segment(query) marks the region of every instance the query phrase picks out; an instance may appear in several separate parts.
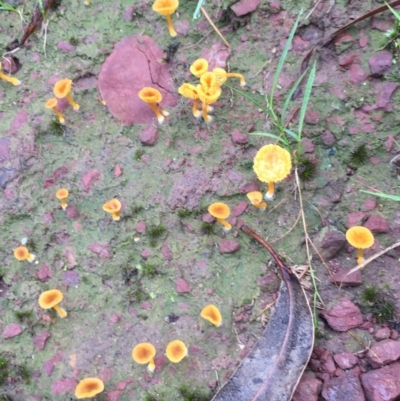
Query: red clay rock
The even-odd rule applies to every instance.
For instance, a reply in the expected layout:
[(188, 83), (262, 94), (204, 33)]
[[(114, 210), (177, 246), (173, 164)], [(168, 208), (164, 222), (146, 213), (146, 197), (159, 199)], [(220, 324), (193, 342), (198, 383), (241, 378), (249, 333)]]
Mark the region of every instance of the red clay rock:
[(400, 395), (400, 363), (396, 362), (384, 367), (361, 374), (361, 381), (368, 401), (396, 401)]
[(146, 260), (152, 255), (152, 252), (148, 249), (146, 249), (142, 251), (141, 254), (140, 254), (143, 259)]
[(110, 256), (110, 245), (106, 244), (96, 243), (94, 243), (90, 245), (89, 244), (88, 249), (91, 251), (96, 254), (101, 258), (109, 258)]
[(154, 125), (150, 124), (139, 134), (139, 138), (142, 144), (147, 146), (151, 146), (155, 144), (155, 143), (158, 139), (158, 130)]
[(378, 94), (377, 100), (375, 105), (377, 109), (383, 109), (386, 111), (392, 111), (391, 100), (392, 96), (399, 86), (399, 84), (394, 82), (384, 82), (379, 89)]
[(82, 180), (85, 190), (88, 191), (90, 190), (95, 180), (96, 181), (100, 176), (100, 172), (94, 169), (93, 169), (84, 174), (83, 178), (82, 176)]
[(66, 392), (72, 393), (74, 392), (77, 385), (77, 381), (75, 379), (71, 378), (67, 378), (65, 379), (61, 379), (57, 380), (52, 383), (51, 388), (53, 394), (56, 395), (62, 394)]
[(331, 146), (335, 143), (336, 139), (333, 134), (329, 131), (324, 131), (321, 136), (321, 140), (325, 146)]
[(322, 382), (311, 374), (303, 374), (302, 378), (298, 384), (293, 396), (293, 401), (318, 401), (321, 392), (322, 386)]
[(66, 217), (71, 220), (75, 220), (79, 218), (79, 213), (75, 205), (68, 205), (65, 211)]
[(255, 11), (262, 0), (240, 0), (240, 1), (234, 4), (230, 7), (232, 11), (236, 14), (237, 17), (240, 17), (249, 13), (251, 13)]
[(350, 274), (346, 274), (353, 268), (347, 268), (345, 269), (341, 269), (333, 275), (333, 277), (331, 281), (341, 285), (344, 286), (353, 287), (361, 285), (363, 281), (361, 271), (359, 270)]
[(122, 174), (122, 170), (121, 168), (117, 163), (114, 168), (114, 176), (117, 177), (121, 176)]
[(321, 316), (327, 321), (329, 326), (334, 330), (339, 332), (348, 331), (349, 329), (357, 327), (363, 323), (362, 315), (360, 309), (350, 301), (347, 297), (343, 297), (336, 306), (332, 309), (321, 312)]
[(349, 228), (354, 226), (361, 225), (366, 218), (367, 216), (367, 214), (363, 212), (352, 212), (347, 215), (347, 222), (346, 227)]
[(369, 229), (374, 233), (387, 233), (389, 230), (389, 226), (387, 221), (382, 217), (378, 215), (374, 215), (374, 216), (369, 217), (364, 226)]
[(161, 251), (161, 252), (165, 259), (169, 261), (173, 259), (173, 255), (171, 250), (169, 246), (167, 240), (163, 245)]
[(336, 256), (336, 255), (343, 247), (346, 243), (346, 239), (343, 233), (332, 226), (328, 226), (323, 228), (318, 234), (316, 238), (314, 239), (316, 247), (321, 255), (325, 260), (329, 260)]
[(366, 360), (373, 368), (377, 368), (386, 365), (395, 361), (400, 358), (400, 341), (389, 339), (381, 341), (371, 345), (370, 350), (366, 355)]
[(354, 354), (347, 352), (342, 352), (344, 353), (336, 354), (333, 357), (333, 358), (337, 365), (343, 370), (352, 368), (353, 367), (358, 364), (358, 359)]
[(176, 291), (179, 293), (188, 293), (191, 291), (191, 287), (189, 283), (184, 279), (182, 278), (178, 278), (175, 283)]
[(237, 251), (240, 247), (240, 243), (236, 241), (228, 239), (223, 239), (225, 240), (220, 241), (218, 245), (219, 252), (222, 254), (227, 253), (233, 253)]
[(349, 69), (349, 78), (350, 82), (355, 83), (361, 83), (366, 80), (368, 75), (367, 74), (362, 68), (359, 64), (352, 64)]
[(145, 222), (141, 221), (139, 221), (136, 225), (135, 230), (140, 234), (144, 234), (146, 232), (147, 226)]
[[(231, 49), (226, 47), (222, 41), (218, 40), (209, 49), (206, 45), (203, 49), (201, 53), (201, 57), (207, 59), (209, 64), (209, 71), (217, 67), (225, 69), (227, 61), (231, 53)], [(243, 0), (243, 2), (247, 2), (247, 0)]]
[(329, 378), (324, 382), (324, 386), (322, 391), (322, 395), (325, 401), (343, 401), (349, 399), (352, 401), (365, 401), (365, 397), (357, 371), (354, 369), (344, 372), (340, 377)]
[(391, 52), (385, 50), (375, 54), (371, 56), (368, 62), (369, 64), (370, 72), (371, 76), (375, 77), (379, 77), (390, 72), (392, 68), (392, 61), (393, 57)]
[(313, 153), (315, 149), (315, 145), (313, 143), (311, 139), (307, 138), (302, 138), (301, 143), (302, 148), (304, 153)]
[(373, 337), (377, 341), (381, 341), (387, 339), (391, 337), (391, 331), (388, 327), (384, 327), (378, 330), (377, 330)]
[(238, 130), (236, 128), (231, 134), (231, 139), (234, 144), (241, 145), (247, 144), (249, 139), (248, 140), (248, 135), (244, 134)]
[(336, 367), (331, 353), (330, 351), (320, 346), (315, 348), (312, 355), (317, 357), (319, 362), (320, 362), (318, 370), (318, 372), (320, 372), (332, 374), (336, 371)]
[(306, 123), (313, 125), (315, 125), (319, 123), (320, 119), (320, 114), (318, 111), (314, 110), (309, 110), (307, 111), (306, 112), (305, 119)]
[(300, 53), (306, 51), (310, 46), (310, 42), (301, 38), (300, 36), (296, 35), (293, 39), (292, 46), (293, 50)]
[(113, 52), (103, 64), (98, 79), (98, 84), (102, 97), (105, 101), (111, 114), (127, 126), (136, 123), (142, 124), (156, 121), (155, 115), (148, 105), (139, 99), (138, 92), (144, 87), (149, 86), (154, 87), (160, 91), (163, 97), (161, 104), (167, 111), (169, 106), (176, 106), (178, 97), (169, 70), (169, 64), (157, 61), (164, 57), (164, 52), (158, 47), (153, 39), (145, 35), (136, 37), (126, 37), (116, 44)]
[(37, 278), (42, 281), (46, 281), (47, 279), (52, 277), (53, 275), (52, 271), (49, 265), (47, 264), (43, 264), (39, 269), (37, 273)]
[(241, 201), (234, 207), (232, 212), (233, 216), (237, 217), (243, 214), (246, 210), (248, 206), (248, 203), (244, 201)]
[(20, 325), (16, 323), (12, 323), (8, 325), (7, 325), (4, 330), (3, 333), (3, 338), (5, 339), (12, 338), (21, 334), (23, 330), (22, 329)]
[(44, 349), (47, 341), (51, 336), (52, 335), (48, 332), (41, 332), (34, 336), (33, 342), (37, 349), (41, 351), (42, 350)]
[(132, 5), (130, 5), (126, 7), (123, 13), (123, 18), (125, 22), (128, 22), (133, 21), (134, 17), (134, 6)]
[(366, 199), (363, 204), (362, 206), (362, 210), (365, 211), (371, 211), (375, 209), (376, 207), (376, 201), (372, 199)]
[(67, 41), (61, 41), (57, 43), (57, 49), (63, 52), (68, 53), (75, 51), (76, 47)]
[(277, 14), (281, 9), (281, 2), (279, 1), (271, 1), (269, 4), (269, 9), (271, 14)]

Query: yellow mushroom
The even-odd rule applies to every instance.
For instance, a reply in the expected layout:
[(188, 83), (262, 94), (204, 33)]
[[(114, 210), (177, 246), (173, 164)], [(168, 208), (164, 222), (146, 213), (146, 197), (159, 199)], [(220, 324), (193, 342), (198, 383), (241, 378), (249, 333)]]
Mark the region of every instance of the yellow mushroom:
[(122, 206), (119, 200), (115, 198), (112, 199), (104, 204), (103, 205), (103, 210), (111, 214), (112, 218), (116, 221), (120, 220), (120, 214), (121, 206)]
[(28, 249), (24, 246), (18, 246), (14, 251), (14, 255), (17, 260), (20, 261), (26, 260), (31, 263), (32, 262), (35, 260), (36, 256), (36, 255), (29, 253)]
[(222, 316), (219, 310), (215, 305), (211, 304), (206, 306), (202, 309), (202, 310), (200, 314), (201, 317), (209, 321), (217, 327), (219, 327), (222, 323)]
[(374, 243), (374, 237), (372, 233), (368, 228), (360, 226), (355, 226), (348, 229), (346, 233), (346, 239), (353, 247), (357, 248), (357, 264), (361, 264), (364, 260), (363, 255), (363, 249), (371, 247)]
[(268, 184), (268, 189), (264, 197), (267, 200), (273, 200), (275, 189), (275, 183), (283, 180), (290, 174), (292, 165), (291, 162), (291, 158), (289, 152), (277, 145), (270, 144), (262, 147), (257, 153), (254, 159), (254, 163), (253, 168), (259, 180)]
[(153, 111), (156, 115), (160, 126), (164, 120), (164, 116), (168, 116), (169, 114), (167, 111), (163, 110), (159, 103), (162, 101), (162, 96), (160, 92), (156, 89), (151, 87), (145, 87), (139, 91), (138, 95), (141, 100), (148, 104)]
[(154, 346), (150, 343), (144, 342), (146, 343), (140, 343), (135, 346), (132, 351), (132, 357), (135, 362), (139, 364), (148, 364), (148, 367), (147, 367), (149, 371), (153, 372), (155, 368), (154, 358), (156, 354), (156, 350)]
[(65, 318), (67, 316), (67, 312), (58, 305), (62, 300), (63, 296), (62, 292), (56, 289), (46, 291), (41, 294), (38, 301), (41, 308), (46, 309), (54, 308), (58, 314), (61, 318)]
[(173, 26), (171, 15), (176, 11), (179, 5), (179, 1), (177, 0), (156, 0), (153, 5), (152, 7), (153, 11), (165, 16), (167, 19), (168, 28), (170, 36), (173, 37), (177, 36), (177, 34)]
[(0, 79), (4, 79), (3, 80), (11, 83), (15, 86), (17, 86), (21, 84), (21, 80), (20, 82), (17, 78), (13, 77), (7, 75), (2, 72), (2, 64), (0, 61)]
[(208, 211), (212, 216), (216, 218), (217, 222), (221, 224), (226, 232), (230, 231), (232, 229), (232, 225), (228, 222), (225, 220), (229, 217), (230, 213), (230, 209), (229, 206), (224, 203), (220, 202), (217, 202), (212, 204), (208, 207)]
[(167, 345), (166, 350), (166, 355), (169, 360), (174, 363), (178, 363), (186, 356), (187, 356), (188, 352), (187, 348), (183, 342), (179, 340), (174, 340)]
[(217, 101), (221, 94), (221, 90), (220, 87), (216, 86), (216, 87), (206, 91), (200, 83), (196, 88), (199, 98), (202, 102), (202, 115), (205, 122), (209, 123), (211, 122), (213, 118), (206, 113), (209, 111), (209, 106)]
[(56, 82), (56, 83), (53, 90), (56, 97), (59, 98), (66, 98), (73, 108), (75, 110), (79, 110), (80, 107), (79, 104), (75, 103), (72, 98), (71, 94), (72, 86), (72, 80), (68, 79), (63, 79)]
[(79, 399), (92, 398), (103, 391), (104, 389), (104, 384), (102, 380), (98, 378), (85, 378), (79, 382), (75, 390), (75, 397)]
[(67, 206), (67, 204), (66, 200), (69, 195), (69, 191), (65, 188), (60, 188), (56, 193), (55, 197), (61, 201), (61, 206), (63, 210), (66, 210)]
[(49, 109), (53, 109), (53, 110), (58, 117), (61, 124), (63, 124), (65, 123), (65, 119), (61, 112), (57, 109), (57, 100), (56, 98), (52, 98), (48, 100), (47, 101), (45, 104), (45, 108)]
[(246, 86), (246, 82), (243, 75), (238, 73), (229, 73), (224, 70), (225, 69), (220, 68), (216, 67), (218, 68), (214, 68), (212, 72), (217, 76), (217, 80), (219, 84), (219, 85), (223, 85), (229, 77), (230, 78), (239, 78), (240, 80), (240, 84), (243, 88), (244, 87)]
[(267, 207), (267, 203), (263, 201), (263, 196), (261, 192), (259, 191), (253, 191), (246, 194), (246, 195), (252, 205), (261, 210), (265, 210)]
[(203, 74), (208, 71), (208, 61), (205, 59), (201, 58), (196, 60), (191, 64), (190, 69), (190, 71), (195, 77), (200, 78), (202, 74)]

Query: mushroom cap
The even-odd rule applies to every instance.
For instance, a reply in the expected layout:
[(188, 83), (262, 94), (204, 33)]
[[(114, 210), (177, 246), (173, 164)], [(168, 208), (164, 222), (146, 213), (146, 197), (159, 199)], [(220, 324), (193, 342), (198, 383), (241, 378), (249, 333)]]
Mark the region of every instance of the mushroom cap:
[(374, 242), (374, 237), (372, 233), (368, 228), (360, 226), (355, 226), (348, 229), (346, 233), (346, 238), (349, 243), (354, 247), (360, 249), (364, 249), (368, 248), (372, 246)]
[(219, 310), (215, 305), (211, 304), (206, 306), (202, 309), (202, 310), (200, 314), (201, 317), (209, 321), (217, 327), (219, 327), (222, 323), (222, 316)]
[(121, 207), (121, 204), (119, 200), (115, 198), (112, 199), (104, 204), (103, 205), (103, 210), (109, 213), (114, 213), (120, 211)]
[(212, 204), (208, 207), (208, 211), (213, 217), (221, 219), (225, 219), (229, 217), (230, 213), (230, 209), (229, 206), (224, 203), (220, 202), (217, 202)]
[(50, 98), (45, 104), (45, 108), (51, 109), (55, 107), (56, 107), (58, 102), (56, 98)]
[(259, 205), (263, 200), (263, 194), (259, 191), (253, 191), (246, 194), (252, 205)]
[(196, 87), (193, 85), (188, 83), (184, 83), (179, 87), (178, 92), (178, 93), (182, 95), (183, 97), (191, 99), (198, 99), (198, 96)]
[(169, 360), (174, 363), (177, 363), (181, 361), (188, 353), (187, 347), (185, 345), (182, 341), (178, 340), (174, 340), (167, 345), (166, 350), (166, 355)]
[(157, 89), (150, 87), (144, 87), (139, 91), (138, 95), (140, 99), (146, 103), (160, 103), (162, 99), (162, 95), (161, 94)]
[(165, 16), (173, 14), (177, 9), (179, 5), (179, 1), (177, 0), (156, 0), (153, 5), (152, 7), (153, 11)]
[(212, 71), (216, 77), (218, 85), (222, 85), (227, 81), (228, 77), (227, 78), (227, 73), (224, 69), (217, 67), (218, 68), (214, 68)]
[(14, 251), (14, 255), (17, 260), (21, 261), (25, 260), (29, 257), (29, 253), (28, 249), (24, 246), (18, 246)]
[(203, 74), (208, 71), (208, 61), (205, 59), (202, 58), (195, 60), (190, 67), (190, 72), (195, 76), (198, 78), (200, 78), (202, 74)]
[(199, 99), (204, 103), (208, 105), (216, 102), (220, 96), (221, 94), (221, 87), (217, 86), (208, 90), (204, 89), (204, 87), (200, 84), (196, 85), (196, 90), (198, 94)]
[(146, 342), (144, 343), (140, 343), (135, 346), (132, 351), (132, 357), (135, 362), (139, 364), (146, 364), (150, 362), (155, 356), (156, 354), (156, 350), (154, 346), (150, 343)]
[(45, 309), (49, 309), (53, 307), (61, 302), (63, 298), (63, 296), (62, 292), (56, 289), (52, 289), (54, 290), (49, 290), (42, 293), (40, 296), (38, 301), (41, 308)]
[(266, 183), (273, 182), (279, 182), (286, 178), (290, 173), (292, 167), (290, 153), (286, 150), (277, 145), (272, 144), (268, 144), (259, 149), (254, 159), (254, 164), (253, 168), (259, 180)]
[(98, 378), (85, 378), (79, 382), (75, 390), (75, 397), (79, 399), (87, 398), (91, 398), (100, 393), (104, 390), (104, 384), (102, 380)]
[(217, 81), (217, 76), (212, 72), (206, 72), (200, 76), (200, 82), (205, 91), (207, 92), (214, 89), (219, 86), (218, 82)]
[(64, 188), (62, 188), (58, 190), (55, 195), (57, 199), (61, 200), (67, 198), (69, 194), (69, 193), (68, 189)]
[(54, 86), (54, 93), (57, 98), (63, 98), (67, 96), (70, 92), (72, 87), (72, 80), (68, 79), (62, 79), (57, 82)]

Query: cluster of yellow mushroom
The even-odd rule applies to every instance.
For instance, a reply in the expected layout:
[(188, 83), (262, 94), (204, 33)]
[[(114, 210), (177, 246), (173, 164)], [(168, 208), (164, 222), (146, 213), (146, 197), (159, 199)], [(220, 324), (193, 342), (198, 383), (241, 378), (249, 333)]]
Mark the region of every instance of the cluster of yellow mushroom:
[[(193, 100), (192, 112), (195, 118), (203, 117), (204, 121), (208, 123), (212, 121), (212, 117), (207, 114), (213, 110), (211, 104), (215, 103), (221, 95), (221, 87), (229, 77), (236, 77), (240, 79), (240, 83), (243, 88), (246, 84), (243, 75), (236, 73), (229, 73), (221, 68), (215, 68), (211, 71), (208, 71), (208, 60), (201, 58), (195, 61), (190, 67), (190, 72), (196, 77), (200, 79), (200, 83), (195, 86), (189, 83), (184, 83), (179, 87), (178, 92), (184, 97)], [(201, 100), (202, 104), (202, 113), (197, 109)]]
[(54, 98), (50, 98), (45, 104), (45, 108), (49, 109), (53, 109), (58, 118), (60, 123), (63, 124), (65, 123), (65, 119), (63, 115), (57, 107), (58, 99), (66, 98), (75, 111), (80, 109), (80, 105), (73, 101), (71, 94), (72, 86), (72, 80), (68, 79), (62, 79), (55, 83), (53, 91), (56, 97)]

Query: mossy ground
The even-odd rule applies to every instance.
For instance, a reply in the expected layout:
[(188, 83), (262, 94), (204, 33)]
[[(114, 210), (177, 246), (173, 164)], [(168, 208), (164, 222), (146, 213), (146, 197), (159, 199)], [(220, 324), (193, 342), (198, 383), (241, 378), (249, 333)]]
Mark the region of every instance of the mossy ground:
[[(151, 11), (149, 2), (133, 2), (133, 21), (122, 18), (131, 1), (95, 2), (86, 7), (83, 1), (73, 0), (49, 12), (45, 54), (43, 37), (33, 34), (28, 45), (16, 54), (23, 66), (16, 76), (24, 83), (17, 88), (0, 81), (0, 129), (9, 146), (9, 159), (0, 153), (2, 194), (0, 201), (1, 245), (0, 330), (17, 321), (25, 331), (11, 339), (0, 338), (0, 355), (6, 351), (14, 366), (24, 366), (32, 375), (32, 380), (16, 380), (1, 384), (2, 394), (31, 400), (36, 393), (43, 400), (66, 400), (67, 393), (55, 393), (51, 386), (59, 381), (101, 375), (106, 383), (106, 392), (120, 391), (118, 400), (144, 400), (147, 395), (168, 401), (184, 399), (180, 387), (211, 396), (210, 382), (224, 383), (263, 329), (261, 322), (234, 321), (233, 316), (251, 303), (255, 315), (273, 298), (258, 287), (257, 278), (266, 273), (269, 255), (243, 234), (227, 237), (241, 242), (236, 254), (220, 254), (217, 247), (223, 235), (220, 227), (206, 225), (201, 218), (210, 202), (223, 201), (233, 207), (246, 199), (239, 187), (256, 179), (250, 165), (256, 151), (267, 140), (251, 136), (247, 145), (234, 146), (229, 135), (235, 128), (243, 132), (272, 130), (268, 120), (255, 106), (225, 88), (211, 126), (193, 120), (188, 101), (181, 99), (159, 131), (159, 140), (154, 147), (143, 147), (137, 136), (145, 126), (123, 126), (95, 99), (99, 97), (95, 79), (105, 58), (122, 37), (140, 33), (154, 37), (163, 50), (173, 41), (166, 34), (166, 22)], [(375, 109), (370, 115), (376, 130), (364, 134), (356, 111), (361, 105), (374, 103), (379, 80), (367, 80), (361, 84), (350, 83), (345, 72), (331, 66), (337, 49), (328, 48), (320, 63), (309, 109), (319, 113), (319, 121), (305, 124), (304, 135), (316, 144), (312, 155), (318, 167), (311, 180), (304, 183), (303, 196), (309, 234), (315, 234), (327, 223), (345, 231), (347, 214), (360, 210), (369, 196), (358, 191), (372, 187), (388, 193), (399, 190), (388, 163), (396, 148), (385, 150), (389, 133), (400, 141), (396, 127), (399, 123), (400, 91), (392, 96), (393, 113)], [(229, 68), (245, 75), (249, 92), (261, 103), (275, 69), (276, 60), (299, 9), (298, 2), (285, 1), (279, 18), (269, 13), (265, 1), (244, 25), (225, 28), (224, 33), (232, 47)], [(240, 218), (270, 240), (288, 264), (304, 264), (306, 259), (301, 223), (292, 228), (300, 211), (293, 178), (279, 184), (275, 202), (263, 213), (249, 206)], [(210, 29), (204, 20), (192, 22), (193, 2), (181, 2), (178, 19), (190, 22), (189, 36), (177, 38), (182, 43), (170, 65), (176, 88), (186, 79), (188, 65), (219, 39), (212, 32), (204, 41), (195, 45)], [(177, 365), (164, 361), (152, 376), (131, 360), (131, 350), (137, 342), (152, 341), (161, 356), (168, 342), (178, 338), (189, 345), (189, 357)], [(75, 81), (74, 98), (81, 105), (79, 113), (67, 108), (65, 127), (55, 124), (51, 112), (42, 106), (52, 95), (53, 78), (69, 77)], [(175, 183), (184, 181), (184, 175), (189, 169), (205, 176), (213, 184), (200, 197), (191, 214), (181, 212), (186, 205), (174, 205), (171, 199)], [(396, 287), (395, 257), (385, 257), (364, 271), (366, 284)], [(40, 292), (57, 287), (64, 292), (63, 306), (69, 314), (65, 320), (40, 309), (37, 303)], [(392, 232), (378, 236), (380, 246), (392, 245), (400, 217), (398, 204), (380, 199), (375, 213), (394, 223)], [(360, 297), (361, 290), (338, 290), (332, 286), (325, 268), (315, 259), (322, 297), (327, 304), (339, 296)], [(12, 39), (21, 37), (21, 23), (17, 14), (0, 12), (0, 43), (3, 50)], [(301, 54), (291, 51), (284, 69), (279, 90), (284, 94), (299, 72)], [(200, 309), (209, 302), (218, 305), (224, 318), (223, 326), (216, 329), (199, 318)], [(71, 221), (60, 208), (53, 194), (61, 185), (70, 189), (68, 203), (75, 206), (80, 216)], [(15, 261), (11, 252), (26, 236), (38, 260), (32, 264)], [(117, 195), (126, 207), (119, 222), (112, 221), (102, 210), (102, 204)], [(362, 67), (368, 71), (367, 60), (374, 53), (376, 32), (363, 25), (373, 44), (360, 51), (355, 43), (343, 52), (358, 51)], [(347, 175), (352, 153), (364, 145), (369, 157), (357, 166), (354, 176)], [(38, 351), (33, 342), (34, 336), (45, 330), (52, 334), (43, 351)], [(100, 171), (100, 176), (87, 191), (80, 179), (90, 170)], [(189, 293), (177, 293), (175, 283), (182, 277), (192, 286)], [(353, 266), (353, 255), (345, 251), (338, 255), (342, 266)], [(336, 138), (332, 147), (324, 145), (320, 136), (328, 129)], [(62, 52), (57, 45), (64, 40), (77, 47), (73, 52)], [(55, 359), (53, 372), (50, 376), (43, 371), (43, 362)], [(206, 5), (217, 25), (220, 6)], [(340, 100), (331, 89), (338, 81), (346, 97)], [(138, 221), (145, 221), (149, 230), (142, 235), (135, 232)], [(335, 10), (345, 20), (345, 2), (336, 2)], [(93, 244), (104, 246), (104, 253), (97, 255), (88, 248)], [(26, 20), (36, 2), (25, 2)], [(51, 273), (40, 280), (37, 275), (46, 265)], [(113, 176), (116, 163), (122, 168), (122, 176)], [(180, 317), (172, 324), (164, 319), (172, 314)], [(349, 135), (349, 127), (360, 127), (359, 134)], [(339, 192), (342, 196), (339, 203), (328, 203)], [(33, 312), (19, 320), (14, 313)], [(145, 262), (140, 254), (146, 249), (150, 254)], [(54, 171), (64, 167), (66, 171), (58, 175)], [(355, 10), (361, 15), (368, 5)], [(357, 39), (358, 29), (349, 31)], [(168, 247), (171, 257), (162, 252)]]

